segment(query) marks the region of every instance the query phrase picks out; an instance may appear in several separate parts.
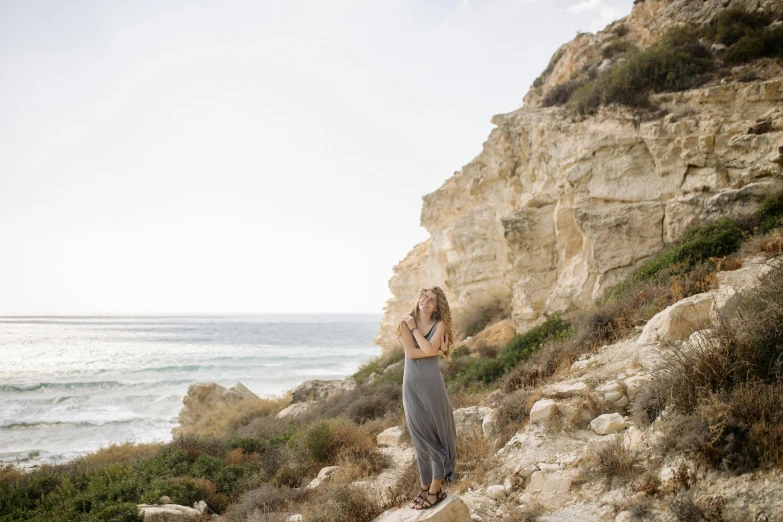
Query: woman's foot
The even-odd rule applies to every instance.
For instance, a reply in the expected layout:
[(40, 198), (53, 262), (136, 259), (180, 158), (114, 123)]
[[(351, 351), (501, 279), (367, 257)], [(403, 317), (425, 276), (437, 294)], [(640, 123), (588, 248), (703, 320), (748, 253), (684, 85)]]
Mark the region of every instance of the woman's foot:
[(444, 499), (448, 495), (440, 489), (436, 492), (429, 492), (429, 494), (414, 507), (414, 509), (421, 510), (430, 508), (436, 505)]
[(429, 486), (424, 486), (426, 487), (422, 487), (419, 493), (413, 501), (410, 507), (415, 509), (426, 497), (429, 490)]

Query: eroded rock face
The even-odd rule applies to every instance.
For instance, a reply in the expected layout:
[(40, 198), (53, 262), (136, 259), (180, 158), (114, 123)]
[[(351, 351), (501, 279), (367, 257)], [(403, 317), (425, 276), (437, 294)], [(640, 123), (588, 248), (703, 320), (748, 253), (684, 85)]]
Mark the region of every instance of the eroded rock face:
[(228, 388), (213, 382), (202, 382), (190, 385), (187, 393), (183, 400), (183, 407), (179, 415), (179, 426), (171, 430), (174, 436), (187, 432), (198, 420), (204, 414), (221, 405), (246, 400), (260, 399), (242, 384), (238, 382), (233, 386)]
[(422, 222), (432, 237), (416, 246), (396, 268), (389, 285), (394, 297), (388, 301), (376, 342), (388, 350), (399, 345), (394, 333), (399, 317), (410, 311), (423, 286), (439, 285), (447, 292), (455, 319), (501, 304), (509, 311), (515, 327), (522, 332), (544, 321), (548, 315), (559, 311), (567, 318), (586, 310), (594, 300), (692, 226), (706, 223), (723, 216), (743, 217), (757, 209), (764, 195), (783, 187), (783, 161), (779, 161), (783, 130), (754, 134), (748, 131), (757, 120), (779, 121), (783, 116), (783, 76), (776, 79), (749, 83), (733, 83), (685, 92), (656, 95), (654, 102), (674, 112), (659, 120), (638, 123), (624, 109), (603, 110), (596, 116), (577, 123), (561, 108), (525, 108), (492, 118), (496, 126), (479, 156), (423, 200)]
[(350, 390), (356, 387), (356, 382), (351, 378), (337, 380), (309, 380), (296, 387), (292, 392), (292, 403), (303, 403), (309, 401), (313, 401), (322, 400), (342, 393), (342, 392)]

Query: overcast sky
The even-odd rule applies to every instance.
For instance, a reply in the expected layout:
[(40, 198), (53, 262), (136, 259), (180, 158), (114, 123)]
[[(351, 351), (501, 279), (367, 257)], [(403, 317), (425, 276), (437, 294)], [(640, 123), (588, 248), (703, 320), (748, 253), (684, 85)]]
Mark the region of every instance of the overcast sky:
[(520, 108), (524, 94), (557, 48), (581, 31), (595, 31), (630, 12), (633, 0), (340, 0), (222, 1), (0, 0), (0, 314), (354, 312), (380, 312), (390, 295), (387, 284), (393, 268), (427, 233), (419, 224), (422, 199), (479, 153), (492, 127), (490, 116)]

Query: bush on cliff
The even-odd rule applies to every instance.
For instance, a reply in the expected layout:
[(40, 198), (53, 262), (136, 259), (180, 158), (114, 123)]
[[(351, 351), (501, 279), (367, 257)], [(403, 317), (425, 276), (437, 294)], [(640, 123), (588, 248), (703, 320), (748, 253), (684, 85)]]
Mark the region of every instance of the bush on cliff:
[(602, 74), (595, 80), (581, 87), (574, 92), (570, 102), (571, 108), (579, 114), (592, 114), (602, 105), (617, 103), (633, 107), (645, 107), (649, 105), (649, 94), (654, 92), (677, 91), (695, 87), (707, 79), (702, 75), (711, 68), (710, 52), (701, 45), (695, 32), (681, 28), (675, 28), (666, 33), (659, 43), (644, 50), (631, 53), (628, 58)]
[(543, 323), (522, 334), (515, 335), (502, 349), (497, 358), (470, 358), (458, 359), (452, 362), (453, 368), (446, 370), (446, 381), (450, 386), (458, 388), (471, 388), (480, 385), (488, 385), (497, 381), (500, 377), (531, 356), (545, 344), (568, 337), (572, 326), (558, 315), (553, 315)]

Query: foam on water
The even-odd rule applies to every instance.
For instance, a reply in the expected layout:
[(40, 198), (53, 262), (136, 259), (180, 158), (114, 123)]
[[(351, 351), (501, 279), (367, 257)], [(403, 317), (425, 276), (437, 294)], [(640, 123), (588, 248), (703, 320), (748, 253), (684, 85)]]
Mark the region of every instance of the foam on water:
[(361, 364), (378, 356), (381, 351), (372, 341), (381, 317), (377, 315), (340, 315), (274, 316), (166, 317), (0, 317), (0, 400), (0, 461), (28, 464), (66, 460), (114, 443), (132, 440), (140, 443), (169, 440), (189, 384), (211, 380), (227, 387), (239, 381), (261, 397), (280, 394), (308, 379), (337, 379), (353, 373)]

